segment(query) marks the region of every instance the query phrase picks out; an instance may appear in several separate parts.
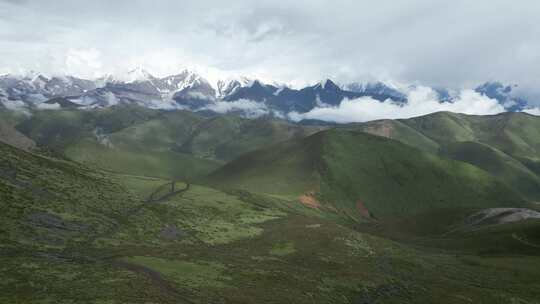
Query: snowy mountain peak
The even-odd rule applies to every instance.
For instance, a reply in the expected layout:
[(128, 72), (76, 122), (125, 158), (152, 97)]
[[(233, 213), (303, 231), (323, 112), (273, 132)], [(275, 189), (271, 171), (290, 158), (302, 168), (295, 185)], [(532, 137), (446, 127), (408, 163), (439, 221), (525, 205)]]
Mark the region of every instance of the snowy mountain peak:
[(528, 105), (526, 100), (515, 95), (513, 89), (517, 87), (517, 85), (505, 85), (500, 82), (487, 82), (475, 88), (475, 91), (492, 99), (496, 100), (507, 110), (514, 111), (518, 110), (522, 110)]
[(243, 76), (241, 77), (230, 77), (224, 80), (219, 80), (217, 83), (217, 97), (222, 97), (230, 95), (234, 93), (239, 89), (243, 87), (249, 87), (253, 84), (253, 80)]
[(120, 77), (124, 79), (118, 79), (128, 83), (139, 82), (148, 81), (153, 79), (154, 78), (149, 72), (144, 69), (140, 67), (138, 67), (134, 69), (130, 71), (129, 71), (122, 77)]
[(349, 91), (366, 95), (375, 96), (386, 96), (395, 100), (402, 101), (406, 100), (406, 94), (404, 90), (399, 88), (395, 84), (378, 81), (376, 82), (369, 82), (365, 83), (359, 82), (355, 82), (344, 85), (342, 88)]
[(326, 79), (321, 81), (313, 87), (314, 89), (323, 90), (332, 90), (339, 89), (339, 88), (333, 81), (329, 79)]

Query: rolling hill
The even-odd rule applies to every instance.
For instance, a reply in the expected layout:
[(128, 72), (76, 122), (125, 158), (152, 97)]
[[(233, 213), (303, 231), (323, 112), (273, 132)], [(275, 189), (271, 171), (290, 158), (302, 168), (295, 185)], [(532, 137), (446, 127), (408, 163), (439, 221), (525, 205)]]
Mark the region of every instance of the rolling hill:
[(38, 111), (14, 125), (17, 131), (36, 142), (39, 147), (51, 150), (56, 154), (99, 168), (124, 173), (172, 178), (192, 178), (204, 175), (233, 158), (262, 146), (288, 139), (305, 136), (321, 129), (317, 127), (298, 126), (281, 120), (265, 118), (250, 120), (231, 115), (206, 117), (187, 111), (172, 111), (152, 110), (135, 106), (117, 106), (103, 109)]
[(445, 112), (441, 112), (409, 119), (399, 120), (376, 121), (353, 125), (345, 127), (397, 140), (428, 152), (434, 152), (442, 156), (466, 162), (481, 168), (517, 190), (528, 199), (535, 200), (540, 199), (540, 188), (538, 184), (540, 157), (540, 118), (524, 113), (505, 113), (488, 116), (475, 116)]
[(219, 187), (238, 188), (263, 193), (300, 196), (306, 193), (314, 193), (320, 204), (344, 213), (345, 216), (358, 220), (365, 219), (367, 214), (376, 219), (381, 219), (396, 216), (407, 216), (442, 209), (454, 210), (468, 209), (472, 210), (477, 209), (502, 206), (521, 206), (525, 202), (516, 192), (484, 171), (463, 162), (448, 160), (395, 141), (359, 132), (334, 129), (317, 133), (306, 138), (281, 143), (271, 147), (246, 154), (227, 164), (210, 175), (208, 182)]
[[(437, 239), (446, 249), (429, 249), (387, 239), (360, 227), (345, 225), (313, 212), (311, 208), (284, 197), (245, 192), (226, 192), (198, 185), (178, 185), (180, 192), (151, 200), (152, 195), (170, 187), (169, 181), (141, 176), (118, 175), (93, 170), (79, 164), (31, 153), (0, 143), (0, 202), (3, 211), (1, 215), (0, 270), (0, 301), (8, 303), (116, 303), (248, 303), (259, 302), (296, 303), (370, 303), (426, 303), (437, 297), (440, 303), (455, 303), (466, 297), (474, 302), (502, 303), (514, 300), (532, 304), (538, 297), (539, 262), (535, 247), (539, 239), (532, 221), (527, 226), (496, 227), (452, 238)], [(298, 170), (309, 172), (321, 162), (327, 163), (328, 172), (353, 174), (348, 165), (367, 164), (360, 155), (366, 155), (373, 147), (380, 152), (389, 146), (397, 153), (418, 151), (394, 141), (360, 133), (333, 130), (279, 144), (273, 160), (269, 151), (264, 157), (272, 164), (281, 164), (281, 172)], [(478, 244), (473, 249), (487, 250), (498, 244), (498, 255), (478, 256), (468, 243)], [(305, 158), (294, 156), (298, 152), (312, 155)], [(292, 157), (280, 161), (283, 152)], [(339, 167), (334, 161), (348, 160)], [(259, 159), (256, 152), (251, 152), (253, 160)], [(348, 153), (351, 147), (359, 150), (352, 154)], [(343, 140), (354, 142), (350, 148)], [(313, 149), (322, 142), (323, 149)], [(376, 230), (379, 223), (370, 223)]]
[(481, 168), (506, 183), (526, 197), (532, 200), (540, 201), (540, 178), (533, 172), (523, 164), (516, 159), (497, 149), (487, 145), (477, 142), (456, 142), (445, 145), (442, 149), (440, 154), (449, 158), (469, 163)]
[(0, 142), (3, 142), (19, 148), (25, 150), (30, 150), (36, 147), (35, 142), (17, 130), (15, 127), (20, 121), (26, 119), (25, 114), (8, 111), (0, 111)]

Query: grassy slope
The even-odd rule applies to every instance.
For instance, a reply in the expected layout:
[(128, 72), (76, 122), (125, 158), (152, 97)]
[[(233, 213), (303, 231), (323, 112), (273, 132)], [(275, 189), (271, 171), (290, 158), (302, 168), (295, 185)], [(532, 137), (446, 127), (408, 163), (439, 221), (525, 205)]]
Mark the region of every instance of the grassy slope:
[(303, 137), (308, 135), (318, 130), (320, 128), (312, 127), (304, 127), (296, 125), (280, 120), (263, 118), (259, 119), (249, 120), (230, 115), (213, 117), (195, 126), (189, 137), (181, 144), (180, 149), (188, 153), (205, 158), (215, 159), (223, 161), (229, 161), (238, 156), (261, 147), (289, 139)]
[(66, 155), (73, 160), (102, 169), (120, 173), (158, 177), (174, 179), (189, 179), (206, 174), (218, 167), (219, 163), (213, 161), (196, 158), (190, 155), (173, 151), (164, 151), (140, 150), (131, 147), (111, 148), (102, 145), (91, 139), (87, 139), (79, 142), (66, 150)]
[[(0, 274), (3, 278), (0, 283), (0, 303), (105, 303), (112, 301), (139, 303), (150, 301), (145, 292), (145, 280), (121, 269), (113, 267), (110, 262), (102, 259), (101, 255), (109, 255), (113, 252), (97, 252), (91, 245), (96, 237), (108, 235), (121, 226), (130, 211), (142, 205), (142, 201), (120, 184), (117, 177), (101, 172), (94, 171), (74, 163), (28, 153), (10, 146), (0, 143), (0, 203), (2, 210), (0, 217)], [(154, 299), (160, 299), (158, 294)]]
[(486, 116), (474, 116), (445, 112), (440, 112), (424, 116), (400, 121), (440, 144), (445, 144), (454, 142), (471, 141), (479, 142), (496, 148), (504, 152), (513, 157), (524, 157), (538, 160), (538, 155), (540, 155), (540, 118), (524, 113), (504, 113), (496, 115)]
[[(0, 143), (0, 201), (3, 205), (2, 219), (1, 223), (3, 231), (10, 231), (10, 234), (2, 234), (2, 245), (17, 244), (22, 246), (53, 247), (64, 248), (68, 239), (86, 238), (92, 235), (109, 229), (119, 214), (136, 204), (137, 200), (121, 186), (110, 179), (106, 174), (93, 171), (73, 163), (44, 157), (22, 151), (10, 146)], [(64, 227), (56, 222), (65, 223)]]
[[(162, 274), (181, 293), (203, 302), (213, 302), (217, 299), (229, 303), (275, 302), (280, 303), (348, 303), (372, 301), (379, 303), (428, 303), (437, 297), (439, 303), (458, 303), (464, 299), (480, 303), (487, 301), (502, 303), (512, 298), (527, 302), (538, 296), (536, 291), (538, 272), (524, 265), (537, 265), (538, 259), (534, 257), (498, 257), (484, 258), (444, 251), (423, 251), (367, 234), (357, 232), (324, 219), (291, 213), (277, 207), (263, 195), (252, 201), (203, 187), (195, 187), (182, 196), (173, 198), (164, 204), (153, 206), (130, 223), (139, 229), (129, 228), (120, 234), (121, 238), (107, 240), (128, 254), (122, 260), (132, 264), (147, 267)], [(183, 237), (174, 241), (154, 238), (164, 226), (174, 226), (184, 233)], [(195, 236), (201, 243), (189, 244), (189, 236)], [(137, 246), (127, 247), (135, 239)], [(519, 277), (508, 275), (519, 272)]]
[(540, 196), (540, 188), (538, 184), (540, 169), (540, 118), (524, 113), (506, 113), (489, 116), (474, 116), (445, 112), (441, 112), (409, 119), (389, 121), (377, 121), (349, 126), (350, 128), (377, 135), (392, 138), (425, 151), (438, 153), (442, 156), (470, 163), (488, 172), (514, 188), (530, 200), (537, 200)]
[(501, 206), (518, 206), (523, 203), (522, 199), (508, 187), (474, 166), (437, 157), (392, 140), (357, 132), (338, 130), (330, 130), (321, 132), (304, 139), (284, 143), (245, 155), (219, 169), (210, 176), (209, 182), (224, 187), (241, 188), (253, 191), (277, 194), (292, 194), (297, 195), (310, 190), (320, 193), (321, 200), (336, 207), (354, 218), (360, 217), (355, 205), (359, 200), (377, 217), (381, 218), (390, 216), (407, 215), (438, 209), (483, 208)]
[(244, 189), (264, 193), (287, 195), (297, 195), (312, 189), (318, 191), (320, 182), (318, 167), (320, 160), (322, 146), (321, 137), (317, 135), (313, 135), (306, 138), (279, 143), (264, 149), (257, 150), (243, 155), (212, 173), (208, 181), (220, 187)]
[(410, 127), (404, 123), (397, 120), (379, 120), (360, 124), (353, 124), (346, 127), (349, 129), (360, 131), (396, 140), (415, 147), (428, 152), (436, 153), (439, 148), (439, 144), (435, 141), (425, 136), (421, 133)]
[(122, 173), (173, 178), (192, 178), (207, 174), (225, 161), (262, 146), (291, 138), (305, 136), (318, 128), (296, 126), (283, 121), (268, 119), (249, 120), (230, 115), (226, 115), (208, 119), (187, 111), (165, 112), (145, 109), (134, 106), (121, 106), (112, 108), (83, 111), (72, 110), (50, 111), (37, 111), (31, 117), (18, 124), (17, 128), (34, 140), (41, 146), (65, 155), (69, 158), (93, 166)]
[(520, 162), (501, 151), (489, 146), (475, 142), (457, 142), (446, 145), (442, 150), (441, 154), (449, 158), (466, 162), (483, 169), (506, 183), (518, 191), (526, 197), (533, 200), (540, 201), (540, 178)]
[(61, 153), (68, 146), (75, 143), (80, 139), (86, 137), (93, 136), (96, 128), (100, 128), (104, 133), (111, 133), (135, 124), (149, 120), (159, 114), (159, 112), (135, 106), (123, 106), (102, 109), (90, 110), (46, 110), (33, 112), (31, 117), (17, 125), (17, 129), (24, 134), (32, 139), (38, 144)]
[[(0, 144), (0, 200), (2, 204), (0, 262), (0, 303), (251, 303), (269, 302), (282, 303), (428, 303), (435, 299), (440, 303), (507, 303), (513, 301), (532, 303), (540, 297), (540, 262), (536, 256), (497, 256), (483, 257), (443, 250), (425, 250), (356, 231), (314, 214), (312, 210), (294, 201), (243, 192), (228, 193), (193, 184), (188, 191), (158, 203), (146, 204), (136, 212), (130, 211), (141, 206), (142, 200), (165, 180), (127, 175), (115, 175), (94, 171), (73, 163), (43, 157)], [(337, 132), (330, 147), (339, 156), (340, 136), (357, 136), (353, 134)], [(325, 138), (314, 136), (304, 139), (314, 145)], [(381, 140), (364, 134), (364, 140)], [(299, 162), (291, 158), (289, 165)], [(304, 151), (319, 155), (311, 149)], [(299, 150), (292, 148), (282, 153)]]
[(24, 150), (30, 150), (35, 148), (35, 142), (21, 133), (17, 130), (15, 128), (16, 125), (27, 118), (26, 114), (12, 111), (4, 111), (0, 110), (0, 141), (14, 146)]

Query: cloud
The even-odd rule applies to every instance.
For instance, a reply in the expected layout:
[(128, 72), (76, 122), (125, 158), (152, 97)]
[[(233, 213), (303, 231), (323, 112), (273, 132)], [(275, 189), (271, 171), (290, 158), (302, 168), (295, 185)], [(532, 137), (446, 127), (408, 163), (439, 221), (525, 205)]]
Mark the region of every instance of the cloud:
[(523, 110), (523, 112), (533, 115), (538, 116), (540, 116), (540, 108), (536, 107), (532, 108), (531, 108)]
[(496, 100), (491, 99), (472, 90), (465, 90), (461, 91), (453, 102), (439, 102), (437, 94), (434, 90), (428, 87), (417, 87), (408, 92), (408, 103), (404, 104), (398, 104), (388, 100), (383, 102), (367, 97), (351, 100), (344, 100), (338, 107), (326, 106), (318, 107), (306, 113), (300, 113), (294, 112), (287, 114), (291, 120), (298, 121), (305, 119), (315, 119), (340, 123), (361, 122), (380, 119), (392, 119), (407, 118), (424, 115), (435, 112), (442, 111), (447, 111), (475, 115), (497, 114), (506, 110)]
[(97, 49), (93, 48), (88, 49), (69, 49), (65, 56), (65, 69), (67, 74), (78, 75), (82, 77), (93, 78), (98, 77), (104, 73), (102, 69), (103, 65), (100, 59), (101, 53)]
[(335, 0), (330, 6), (326, 0), (262, 0), (258, 1), (244, 0), (229, 1), (207, 0), (190, 1), (160, 0), (153, 1), (57, 0), (43, 5), (41, 1), (0, 1), (0, 70), (16, 71), (20, 69), (37, 70), (50, 74), (67, 70), (89, 75), (99, 72), (115, 73), (139, 66), (157, 74), (174, 74), (183, 66), (198, 66), (295, 84), (313, 82), (328, 77), (341, 81), (376, 79), (393, 79), (405, 82), (418, 81), (427, 85), (465, 87), (488, 80), (518, 83), (523, 87), (539, 87), (540, 45), (539, 1), (525, 0), (516, 3), (502, 0), (448, 1), (409, 0), (405, 1)]
[(41, 110), (57, 110), (61, 109), (61, 108), (60, 104), (56, 103), (49, 104), (47, 103), (39, 103), (41, 104), (37, 104), (36, 107)]
[(205, 93), (194, 91), (189, 91), (188, 93), (187, 91), (187, 96), (194, 99), (202, 100), (206, 100), (210, 101), (215, 100), (210, 96), (203, 94)]
[(0, 100), (5, 107), (10, 110), (15, 110), (13, 111), (24, 109), (26, 108), (26, 104), (23, 101), (19, 100), (0, 99)]
[(251, 100), (241, 99), (236, 101), (220, 101), (210, 104), (199, 110), (209, 110), (218, 113), (238, 112), (242, 112), (246, 117), (251, 118), (255, 118), (260, 117), (271, 113), (267, 106), (263, 103), (253, 101)]

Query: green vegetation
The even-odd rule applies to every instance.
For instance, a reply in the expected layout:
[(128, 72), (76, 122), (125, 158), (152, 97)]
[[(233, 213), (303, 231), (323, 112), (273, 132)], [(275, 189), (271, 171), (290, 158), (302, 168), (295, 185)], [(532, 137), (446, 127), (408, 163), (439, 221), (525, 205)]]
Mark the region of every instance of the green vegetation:
[(2, 111), (0, 108), (0, 141), (6, 143), (24, 150), (30, 150), (35, 148), (35, 142), (18, 131), (15, 128), (16, 125), (27, 118), (27, 116), (25, 113), (21, 113), (10, 111)]
[[(26, 137), (36, 142), (38, 146), (54, 153), (96, 168), (120, 173), (178, 179), (191, 179), (203, 176), (214, 170), (224, 162), (256, 148), (292, 138), (302, 137), (315, 132), (319, 128), (298, 126), (280, 120), (270, 119), (249, 120), (229, 115), (206, 118), (187, 111), (168, 112), (123, 105), (104, 109), (37, 111), (31, 115), (12, 124), (11, 128), (15, 127)], [(14, 139), (12, 132), (2, 137), (1, 130), (8, 129), (0, 126), (0, 139), (4, 137)]]
[(312, 191), (318, 192), (319, 200), (328, 208), (337, 209), (344, 217), (358, 220), (364, 218), (358, 209), (358, 204), (362, 204), (377, 219), (393, 216), (411, 215), (438, 209), (473, 209), (506, 206), (522, 206), (524, 202), (514, 191), (485, 172), (473, 166), (460, 162), (444, 159), (385, 138), (357, 132), (338, 130), (330, 130), (321, 132), (301, 140), (284, 143), (266, 150), (260, 150), (243, 156), (219, 169), (208, 179), (212, 184), (222, 187), (237, 188), (266, 193), (299, 195), (305, 192)]
[(150, 257), (143, 257), (139, 256), (137, 257), (127, 258), (124, 260), (130, 263), (142, 265), (163, 274), (167, 278), (179, 284), (190, 288), (213, 287), (224, 287), (226, 284), (226, 280), (230, 280), (230, 278), (223, 276), (223, 271), (227, 268), (221, 264), (213, 262), (201, 262), (197, 263), (182, 261), (176, 261)]
[(540, 178), (535, 173), (528, 169), (525, 165), (501, 151), (489, 146), (475, 142), (457, 142), (446, 145), (440, 154), (453, 159), (458, 160), (472, 164), (488, 172), (506, 183), (510, 186), (517, 190), (526, 197), (533, 200), (540, 200)]
[(0, 229), (6, 232), (2, 234), (1, 246), (7, 248), (18, 247), (39, 249), (49, 247), (61, 249), (71, 242), (83, 242), (114, 227), (122, 213), (140, 203), (120, 185), (104, 173), (92, 171), (77, 164), (31, 154), (0, 143), (0, 201), (3, 205), (2, 210)]
[(290, 242), (285, 242), (287, 243), (283, 243), (275, 244), (270, 251), (271, 256), (272, 255), (281, 256), (292, 254), (297, 250), (295, 250), (294, 243)]
[(189, 179), (206, 174), (219, 167), (219, 163), (214, 161), (196, 158), (191, 155), (169, 150), (155, 151), (157, 150), (140, 150), (127, 146), (106, 146), (97, 142), (95, 139), (90, 138), (82, 140), (66, 149), (65, 154), (70, 159), (95, 167), (115, 172), (136, 175), (142, 175), (165, 178), (178, 179)]
[(189, 137), (180, 146), (181, 150), (200, 157), (220, 160), (223, 161), (229, 161), (240, 155), (255, 149), (292, 138), (301, 138), (320, 130), (320, 128), (314, 127), (302, 127), (291, 124), (281, 120), (263, 118), (254, 120), (247, 120), (233, 116), (226, 115), (209, 119), (196, 126)]
[(377, 121), (373, 121), (361, 124), (354, 124), (346, 127), (348, 128), (359, 131), (396, 140), (420, 149), (428, 152), (437, 153), (440, 144), (412, 128), (406, 124), (397, 120), (379, 120)]
[[(35, 112), (32, 117), (13, 117), (5, 121), (39, 144), (31, 153), (0, 142), (0, 283), (0, 303), (403, 303), (538, 303), (540, 299), (540, 220), (532, 218), (507, 224), (488, 223), (478, 224), (469, 216), (482, 209), (500, 207), (524, 207), (538, 210), (538, 154), (536, 118), (522, 114), (479, 117), (442, 113), (401, 121), (381, 121), (318, 132), (272, 119), (246, 120), (231, 116), (204, 118), (188, 112), (166, 112), (121, 107), (101, 110)], [(206, 178), (201, 176), (234, 157)], [(78, 160), (57, 159), (51, 154)]]
[(377, 121), (347, 126), (347, 128), (394, 139), (428, 152), (437, 153), (442, 156), (469, 163), (486, 171), (513, 188), (528, 199), (538, 200), (540, 196), (540, 189), (538, 185), (540, 169), (540, 118), (524, 113), (506, 113), (489, 116), (474, 116), (445, 112), (440, 112), (424, 116), (404, 120), (386, 121)]

